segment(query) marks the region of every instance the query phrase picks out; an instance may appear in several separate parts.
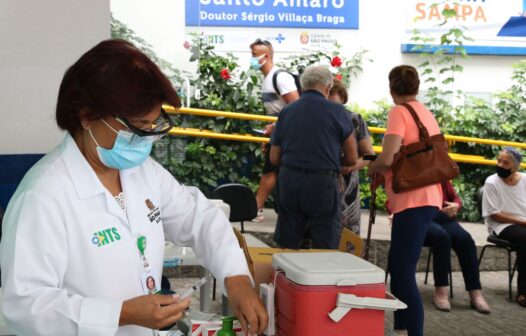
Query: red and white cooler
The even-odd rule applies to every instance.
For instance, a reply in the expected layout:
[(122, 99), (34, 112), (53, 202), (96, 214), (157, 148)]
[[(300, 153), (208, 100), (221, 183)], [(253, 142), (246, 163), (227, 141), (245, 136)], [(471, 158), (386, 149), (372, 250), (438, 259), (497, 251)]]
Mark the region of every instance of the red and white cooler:
[(384, 312), (405, 309), (406, 305), (386, 292), (384, 280), (385, 272), (378, 267), (360, 258), (350, 254), (341, 252), (321, 252), (319, 253), (283, 253), (274, 255), (272, 263), (276, 271), (275, 305), (277, 326), (276, 331), (276, 336), (384, 336)]

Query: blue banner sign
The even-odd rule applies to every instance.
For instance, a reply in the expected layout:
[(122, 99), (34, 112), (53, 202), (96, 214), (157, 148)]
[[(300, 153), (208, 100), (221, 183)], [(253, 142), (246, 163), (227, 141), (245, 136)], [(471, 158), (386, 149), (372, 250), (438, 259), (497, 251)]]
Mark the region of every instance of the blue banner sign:
[(246, 27), (296, 28), (341, 29), (359, 29), (359, 0), (186, 0), (186, 26)]

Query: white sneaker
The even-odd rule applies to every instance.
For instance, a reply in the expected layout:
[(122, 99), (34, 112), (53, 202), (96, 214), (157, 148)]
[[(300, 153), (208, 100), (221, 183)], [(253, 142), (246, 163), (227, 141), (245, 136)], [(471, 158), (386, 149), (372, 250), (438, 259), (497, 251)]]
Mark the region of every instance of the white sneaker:
[(257, 216), (250, 221), (254, 222), (260, 222), (264, 221), (264, 217), (263, 208), (259, 209), (258, 208)]

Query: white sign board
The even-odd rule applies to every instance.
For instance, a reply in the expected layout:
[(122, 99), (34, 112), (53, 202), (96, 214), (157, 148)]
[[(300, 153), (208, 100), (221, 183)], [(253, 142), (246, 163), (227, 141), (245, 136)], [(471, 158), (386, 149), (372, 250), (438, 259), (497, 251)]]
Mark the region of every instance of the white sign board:
[(322, 50), (333, 51), (335, 43), (342, 44), (347, 39), (348, 41), (350, 33), (340, 30), (322, 30), (318, 29), (314, 30), (302, 29), (270, 29), (266, 28), (248, 29), (241, 31), (238, 29), (199, 27), (201, 28), (188, 27), (186, 29), (188, 42), (192, 39), (191, 33), (203, 34), (209, 44), (213, 45), (216, 51), (223, 52), (250, 52), (249, 45), (258, 38), (270, 41), (274, 48), (275, 52), (293, 53), (308, 50)]
[[(440, 36), (453, 27), (466, 27), (465, 35), (475, 40), (466, 43), (466, 51), (470, 54), (493, 55), (526, 55), (526, 0), (461, 0), (440, 2), (435, 0), (408, 0), (406, 11), (406, 35), (402, 48), (402, 52), (418, 52), (413, 49), (415, 45), (411, 38), (413, 30), (416, 29), (435, 38), (435, 44), (439, 44)], [(456, 18), (450, 19), (446, 25), (439, 26), (444, 20), (442, 13), (443, 8), (455, 9), (457, 13)], [(441, 3), (433, 8), (433, 3)]]

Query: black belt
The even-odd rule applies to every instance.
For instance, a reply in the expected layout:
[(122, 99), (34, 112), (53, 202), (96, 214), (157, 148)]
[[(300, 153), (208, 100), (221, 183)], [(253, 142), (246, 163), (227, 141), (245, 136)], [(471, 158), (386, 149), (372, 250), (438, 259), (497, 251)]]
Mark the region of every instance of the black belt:
[(330, 170), (315, 169), (301, 168), (296, 167), (287, 165), (281, 165), (282, 168), (285, 168), (290, 170), (299, 172), (304, 173), (311, 174), (326, 175), (334, 177), (338, 177), (340, 174), (337, 172)]

